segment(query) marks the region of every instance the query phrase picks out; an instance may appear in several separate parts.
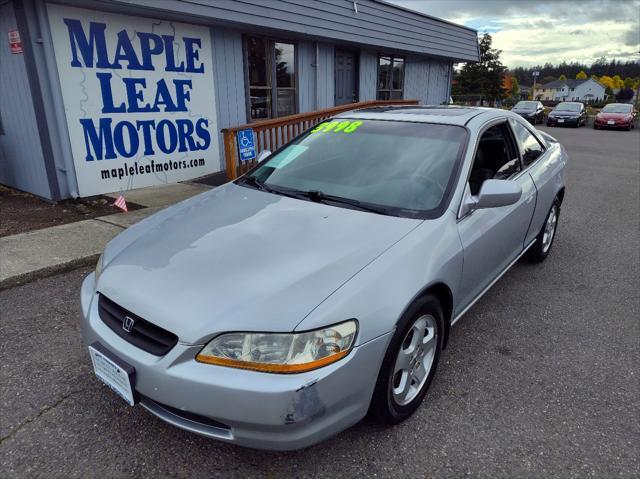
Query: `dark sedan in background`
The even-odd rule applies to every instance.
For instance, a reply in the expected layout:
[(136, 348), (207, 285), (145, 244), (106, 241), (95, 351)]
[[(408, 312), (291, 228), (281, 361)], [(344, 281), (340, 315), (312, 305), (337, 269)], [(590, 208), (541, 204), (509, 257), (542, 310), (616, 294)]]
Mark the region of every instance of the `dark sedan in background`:
[(543, 104), (539, 101), (520, 101), (510, 110), (519, 115), (534, 125), (538, 123), (544, 123), (544, 108)]
[(621, 103), (612, 103), (607, 105), (596, 115), (593, 127), (594, 129), (603, 128), (611, 128), (631, 130), (634, 126), (636, 112), (634, 112), (633, 105)]
[(579, 127), (585, 125), (587, 121), (587, 114), (583, 103), (579, 102), (560, 102), (549, 115), (547, 118), (547, 126), (559, 126), (570, 125), (575, 127)]

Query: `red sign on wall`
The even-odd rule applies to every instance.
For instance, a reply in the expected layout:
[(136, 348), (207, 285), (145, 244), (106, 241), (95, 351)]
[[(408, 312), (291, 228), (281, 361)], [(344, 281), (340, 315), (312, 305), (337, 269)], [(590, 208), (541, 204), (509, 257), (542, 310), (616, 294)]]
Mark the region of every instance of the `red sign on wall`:
[(23, 53), (23, 49), (20, 37), (19, 31), (16, 29), (8, 31), (10, 51), (14, 54), (18, 54)]

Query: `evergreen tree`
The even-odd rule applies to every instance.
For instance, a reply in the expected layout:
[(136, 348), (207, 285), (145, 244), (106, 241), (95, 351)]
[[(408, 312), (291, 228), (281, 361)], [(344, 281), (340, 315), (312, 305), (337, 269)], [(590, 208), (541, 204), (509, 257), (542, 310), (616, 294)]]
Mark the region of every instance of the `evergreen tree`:
[(503, 76), (507, 68), (501, 64), (500, 57), (501, 51), (492, 48), (492, 37), (488, 34), (484, 34), (479, 41), (480, 61), (476, 63), (466, 63), (462, 68), (456, 77), (455, 87), (453, 91), (454, 95), (478, 95), (490, 101), (504, 98), (504, 91), (502, 87)]

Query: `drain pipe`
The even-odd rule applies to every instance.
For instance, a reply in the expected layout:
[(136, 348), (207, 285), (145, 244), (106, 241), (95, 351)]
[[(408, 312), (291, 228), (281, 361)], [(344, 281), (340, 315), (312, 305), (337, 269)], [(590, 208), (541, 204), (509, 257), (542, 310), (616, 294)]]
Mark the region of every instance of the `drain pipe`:
[(52, 43), (52, 39), (48, 21), (42, 0), (35, 0), (34, 2), (40, 36), (40, 42), (44, 51), (44, 61), (46, 68), (47, 78), (55, 116), (55, 124), (48, 127), (55, 131), (64, 163), (64, 168), (58, 167), (57, 169), (65, 175), (70, 195), (74, 198), (79, 197), (77, 180), (69, 138), (69, 134), (62, 96)]
[(315, 43), (315, 70), (316, 88), (315, 95), (316, 93), (315, 104), (316, 110), (320, 110), (320, 83), (319, 60), (319, 43), (317, 40)]

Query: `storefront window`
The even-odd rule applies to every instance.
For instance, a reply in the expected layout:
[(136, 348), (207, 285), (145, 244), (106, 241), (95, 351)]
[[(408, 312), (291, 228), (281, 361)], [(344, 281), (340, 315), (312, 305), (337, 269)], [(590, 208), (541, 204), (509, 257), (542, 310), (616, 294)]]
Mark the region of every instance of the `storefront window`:
[(249, 108), (249, 117), (251, 121), (272, 118), (289, 115), (296, 113), (295, 45), (287, 43), (277, 42), (258, 37), (249, 37), (247, 41), (247, 57)]
[(403, 99), (404, 70), (404, 59), (401, 57), (385, 56), (379, 56), (378, 77), (377, 99), (383, 100), (394, 99)]

